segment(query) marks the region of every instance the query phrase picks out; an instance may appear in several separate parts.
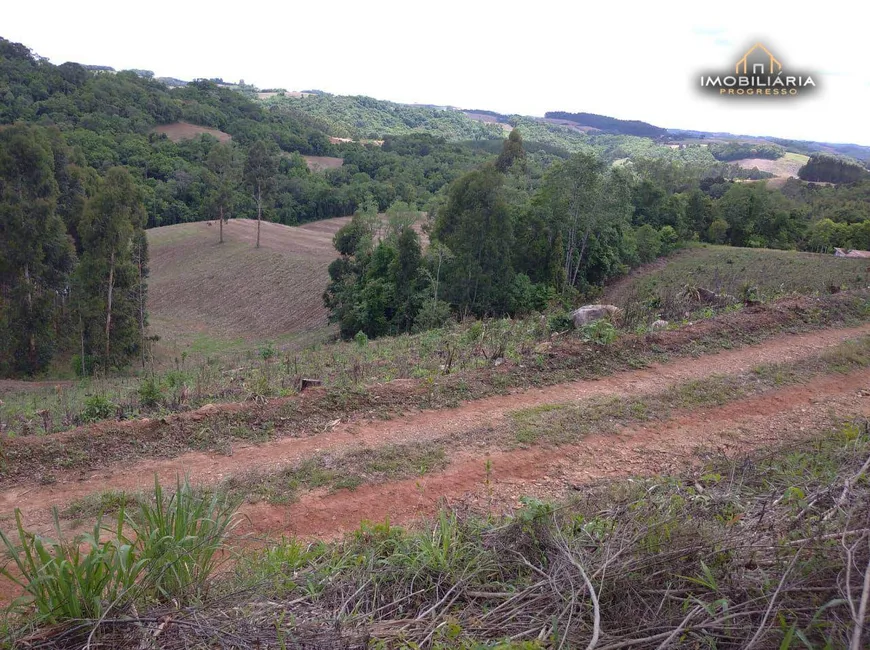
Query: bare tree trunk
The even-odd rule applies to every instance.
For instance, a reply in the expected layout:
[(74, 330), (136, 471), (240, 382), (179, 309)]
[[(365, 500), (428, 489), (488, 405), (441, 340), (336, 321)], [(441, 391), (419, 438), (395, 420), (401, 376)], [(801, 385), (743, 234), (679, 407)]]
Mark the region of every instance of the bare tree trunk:
[(257, 205), (258, 210), (257, 225), (257, 229), (256, 248), (260, 248), (260, 228), (261, 224), (262, 204), (262, 194), (260, 184), (258, 180)]
[(110, 258), (110, 268), (108, 288), (107, 299), (107, 306), (105, 351), (105, 360), (107, 364), (110, 352), (110, 336), (112, 309), (114, 282), (115, 253), (113, 249)]
[(145, 356), (145, 335), (144, 314), (143, 275), (142, 244), (140, 239), (138, 250), (139, 293), (139, 313), (140, 335), (141, 339), (140, 346), (141, 361), (143, 369), (146, 367)]
[[(28, 323), (32, 318), (33, 289), (29, 269), (29, 264), (25, 263), (24, 271), (26, 286), (27, 284), (27, 301)], [(29, 348), (29, 355), (31, 363), (35, 365), (36, 359), (36, 345), (35, 336), (31, 330), (28, 340)]]
[(83, 377), (87, 376), (86, 363), (85, 354), (84, 331), (81, 315), (80, 316), (80, 321), (81, 343), (81, 353), (82, 375)]
[(224, 221), (223, 212), (223, 207), (221, 204), (219, 217), (220, 223), (219, 222), (220, 236), (219, 243), (223, 243), (223, 225)]

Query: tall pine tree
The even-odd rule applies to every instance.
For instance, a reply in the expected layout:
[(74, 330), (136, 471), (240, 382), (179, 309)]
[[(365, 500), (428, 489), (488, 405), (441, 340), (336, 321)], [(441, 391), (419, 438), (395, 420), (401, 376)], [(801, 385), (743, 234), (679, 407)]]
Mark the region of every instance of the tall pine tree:
[(84, 351), (84, 372), (90, 372), (85, 358), (104, 369), (122, 366), (129, 358), (139, 352), (144, 332), (144, 278), (147, 274), (147, 248), (141, 233), (146, 217), (140, 191), (125, 168), (112, 168), (108, 172), (96, 195), (89, 201), (80, 225), (80, 234), (83, 251), (80, 263), (76, 271), (76, 297), (81, 325), (81, 344)]
[(75, 252), (63, 222), (56, 212), (59, 191), (54, 172), (54, 158), (50, 141), (44, 129), (19, 125), (0, 130), (0, 371), (31, 374), (41, 371), (49, 364), (61, 335), (58, 308), (68, 288), (68, 278), (75, 262)]

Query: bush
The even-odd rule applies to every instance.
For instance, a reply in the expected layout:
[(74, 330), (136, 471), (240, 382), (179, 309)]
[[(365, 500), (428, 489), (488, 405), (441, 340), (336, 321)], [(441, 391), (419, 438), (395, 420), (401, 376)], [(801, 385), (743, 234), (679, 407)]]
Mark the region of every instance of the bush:
[(80, 354), (74, 354), (71, 359), (71, 366), (73, 371), (77, 377), (85, 377), (92, 373), (96, 365), (96, 359), (94, 356), (90, 355), (85, 356), (83, 366), (82, 357)]
[(152, 408), (160, 405), (164, 398), (164, 393), (162, 383), (156, 376), (153, 375), (143, 380), (138, 391), (139, 398), (141, 406)]
[(654, 227), (649, 224), (645, 224), (637, 229), (636, 234), (638, 256), (641, 262), (647, 263), (653, 261), (659, 256), (662, 246), (661, 237), (659, 233)]
[(416, 316), (413, 328), (413, 332), (418, 333), (424, 331), (443, 327), (447, 324), (451, 317), (451, 311), (449, 303), (439, 300), (427, 300), (422, 306)]
[(277, 356), (277, 352), (275, 348), (271, 343), (267, 343), (259, 348), (258, 352), (261, 358), (265, 361), (267, 361)]
[(580, 331), (584, 341), (595, 343), (601, 345), (608, 345), (617, 339), (618, 335), (618, 330), (608, 321), (601, 319), (583, 326)]
[(561, 311), (548, 317), (548, 329), (551, 333), (560, 332), (564, 332), (573, 329), (573, 320), (569, 311)]
[(359, 348), (363, 348), (367, 346), (369, 341), (369, 337), (361, 330), (356, 333), (354, 337), (354, 341)]
[(86, 397), (84, 404), (85, 404), (81, 417), (84, 422), (93, 422), (112, 418), (116, 413), (118, 407), (104, 395), (99, 394)]

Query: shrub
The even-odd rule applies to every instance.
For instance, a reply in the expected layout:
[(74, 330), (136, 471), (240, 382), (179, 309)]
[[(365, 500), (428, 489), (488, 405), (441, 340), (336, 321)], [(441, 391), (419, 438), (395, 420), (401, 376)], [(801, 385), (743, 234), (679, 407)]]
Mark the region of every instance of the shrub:
[(147, 407), (155, 407), (160, 405), (164, 398), (164, 393), (161, 381), (156, 376), (152, 375), (143, 380), (138, 391), (139, 399), (142, 406)]
[(637, 229), (636, 234), (638, 256), (641, 262), (647, 263), (653, 261), (659, 256), (662, 246), (661, 237), (659, 233), (654, 227), (649, 224), (644, 224)]
[(118, 407), (104, 395), (100, 394), (96, 394), (85, 398), (84, 407), (81, 417), (84, 422), (93, 422), (110, 418), (114, 416)]
[(570, 313), (566, 311), (561, 311), (548, 317), (548, 330), (551, 332), (564, 332), (573, 329), (573, 320)]
[(585, 325), (581, 328), (581, 336), (584, 341), (591, 342), (601, 345), (607, 345), (615, 341), (618, 336), (618, 331), (612, 324), (607, 321), (602, 319)]
[(451, 311), (449, 303), (439, 300), (427, 300), (421, 307), (415, 319), (413, 329), (415, 333), (443, 327), (447, 324), (451, 317)]
[(275, 348), (271, 343), (267, 343), (259, 348), (258, 352), (261, 358), (265, 361), (267, 361), (277, 356), (277, 352)]
[(367, 346), (369, 339), (365, 332), (359, 330), (354, 337), (354, 341), (359, 348), (363, 348)]

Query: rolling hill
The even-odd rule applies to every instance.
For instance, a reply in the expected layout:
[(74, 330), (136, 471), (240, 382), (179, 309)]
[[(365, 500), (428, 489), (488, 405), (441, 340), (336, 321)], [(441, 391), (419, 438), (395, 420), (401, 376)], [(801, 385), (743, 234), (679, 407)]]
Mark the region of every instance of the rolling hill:
[(217, 225), (199, 221), (148, 230), (151, 259), (148, 307), (153, 331), (161, 337), (161, 348), (207, 347), (215, 342), (238, 341), (248, 342), (304, 333), (325, 328), (327, 319), (321, 296), (328, 280), (327, 267), (336, 256), (332, 243), (333, 234), (350, 219), (345, 217), (319, 221), (298, 227), (262, 222), (261, 249), (255, 249), (256, 221), (243, 219), (231, 220), (224, 226), (224, 244), (218, 244)]

